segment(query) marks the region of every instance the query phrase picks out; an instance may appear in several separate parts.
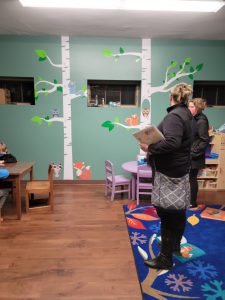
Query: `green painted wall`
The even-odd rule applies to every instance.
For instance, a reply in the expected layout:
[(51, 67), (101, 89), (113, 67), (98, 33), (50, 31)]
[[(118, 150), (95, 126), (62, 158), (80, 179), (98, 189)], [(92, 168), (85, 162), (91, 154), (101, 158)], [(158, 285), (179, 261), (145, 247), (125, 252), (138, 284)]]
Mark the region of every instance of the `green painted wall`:
[[(116, 167), (116, 172), (122, 173), (120, 166), (122, 162), (135, 159), (139, 150), (136, 142), (129, 132), (120, 127), (110, 132), (100, 126), (105, 120), (113, 120), (118, 116), (121, 122), (136, 112), (139, 116), (139, 108), (88, 108), (85, 99), (79, 99), (72, 103), (73, 162), (82, 161), (91, 166), (92, 179), (104, 179), (104, 160), (109, 159), (113, 161)], [(20, 160), (35, 160), (35, 178), (46, 178), (48, 162), (63, 162), (63, 129), (61, 124), (55, 122), (51, 127), (46, 124), (38, 125), (30, 120), (35, 115), (45, 116), (51, 113), (51, 109), (58, 108), (62, 113), (62, 106), (61, 93), (50, 94), (48, 97), (40, 96), (35, 106), (0, 105), (0, 122), (1, 126), (0, 139), (5, 141), (13, 154)], [(81, 89), (82, 85), (87, 83), (87, 79), (120, 79), (141, 80), (141, 63), (136, 63), (134, 57), (122, 57), (117, 63), (112, 59), (102, 55), (102, 49), (107, 48), (117, 53), (122, 46), (126, 51), (141, 51), (141, 39), (70, 37), (71, 79), (75, 81), (77, 89)], [(204, 62), (204, 69), (194, 77), (198, 80), (225, 80), (225, 42), (211, 41), (163, 40), (154, 40), (152, 42), (152, 85), (157, 86), (161, 84), (165, 75), (165, 71), (171, 60), (183, 61), (185, 57), (191, 56), (194, 65)], [(39, 76), (45, 79), (62, 81), (60, 70), (52, 67), (46, 62), (39, 63), (34, 51), (38, 49), (45, 49), (55, 63), (61, 63), (60, 37), (0, 36), (0, 76), (34, 76), (37, 82)], [(152, 98), (152, 123), (158, 124), (165, 114), (165, 110), (168, 105), (168, 93), (166, 94), (155, 94)], [(217, 108), (207, 108), (206, 113), (212, 125), (216, 127), (225, 122), (225, 109)], [(192, 83), (185, 77), (183, 81)]]

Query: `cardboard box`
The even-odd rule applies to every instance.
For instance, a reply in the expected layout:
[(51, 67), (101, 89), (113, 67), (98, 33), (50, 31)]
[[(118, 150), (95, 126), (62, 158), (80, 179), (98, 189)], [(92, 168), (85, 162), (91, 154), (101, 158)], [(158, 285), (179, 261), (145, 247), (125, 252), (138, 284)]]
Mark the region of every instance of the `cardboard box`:
[(11, 102), (11, 99), (10, 90), (6, 89), (0, 89), (0, 104), (7, 104)]

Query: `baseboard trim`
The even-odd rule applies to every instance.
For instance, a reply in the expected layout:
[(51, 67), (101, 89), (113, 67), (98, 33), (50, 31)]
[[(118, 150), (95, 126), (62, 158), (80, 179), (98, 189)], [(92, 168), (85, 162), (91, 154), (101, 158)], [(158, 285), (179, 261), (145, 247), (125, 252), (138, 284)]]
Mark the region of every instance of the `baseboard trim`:
[(89, 184), (103, 185), (105, 184), (105, 180), (54, 180), (54, 184), (64, 185), (68, 184), (73, 185), (78, 185), (76, 184), (82, 185), (87, 184), (91, 185)]

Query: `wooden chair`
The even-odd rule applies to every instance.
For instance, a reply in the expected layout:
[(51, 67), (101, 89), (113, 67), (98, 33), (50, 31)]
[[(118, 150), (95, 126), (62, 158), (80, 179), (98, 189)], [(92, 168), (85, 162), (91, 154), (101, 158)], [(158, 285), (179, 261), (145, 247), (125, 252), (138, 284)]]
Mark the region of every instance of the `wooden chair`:
[(144, 180), (149, 179), (152, 177), (152, 172), (147, 165), (139, 165), (137, 169), (137, 174), (136, 189), (136, 193), (137, 205), (139, 205), (139, 196), (140, 194), (145, 195), (151, 195), (152, 193), (152, 188), (153, 186), (151, 182), (147, 182)]
[(1, 190), (0, 188), (0, 226), (1, 224), (1, 223), (3, 220), (1, 216), (1, 210), (4, 204), (6, 199), (7, 199), (8, 193), (8, 191), (6, 190)]
[[(25, 192), (26, 208), (26, 212), (31, 211), (29, 210), (43, 209), (50, 208), (52, 211), (54, 206), (53, 199), (53, 180), (54, 170), (51, 164), (50, 164), (48, 168), (48, 180), (43, 180), (41, 181), (35, 180), (28, 182), (27, 181)], [(43, 205), (36, 206), (30, 207), (30, 202), (40, 202), (40, 197), (39, 199), (35, 199), (35, 195), (40, 195), (43, 197), (45, 194), (47, 197), (47, 204)]]
[[(111, 197), (111, 201), (113, 201), (116, 193), (128, 193), (128, 199), (130, 199), (131, 181), (131, 180), (122, 175), (115, 175), (113, 163), (108, 160), (106, 160), (105, 163), (105, 172), (106, 176), (105, 181), (105, 196), (108, 196), (108, 192), (110, 191)], [(121, 189), (116, 189), (119, 188)]]

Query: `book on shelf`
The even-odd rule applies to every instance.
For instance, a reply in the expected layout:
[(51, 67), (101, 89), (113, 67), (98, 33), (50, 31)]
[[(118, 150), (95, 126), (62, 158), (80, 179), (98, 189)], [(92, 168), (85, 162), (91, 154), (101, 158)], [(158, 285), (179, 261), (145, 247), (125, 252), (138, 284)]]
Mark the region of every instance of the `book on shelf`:
[(146, 145), (154, 144), (164, 139), (165, 139), (163, 135), (157, 128), (158, 127), (153, 126), (149, 126), (145, 128), (140, 130), (133, 133), (133, 136), (141, 143), (148, 144)]

